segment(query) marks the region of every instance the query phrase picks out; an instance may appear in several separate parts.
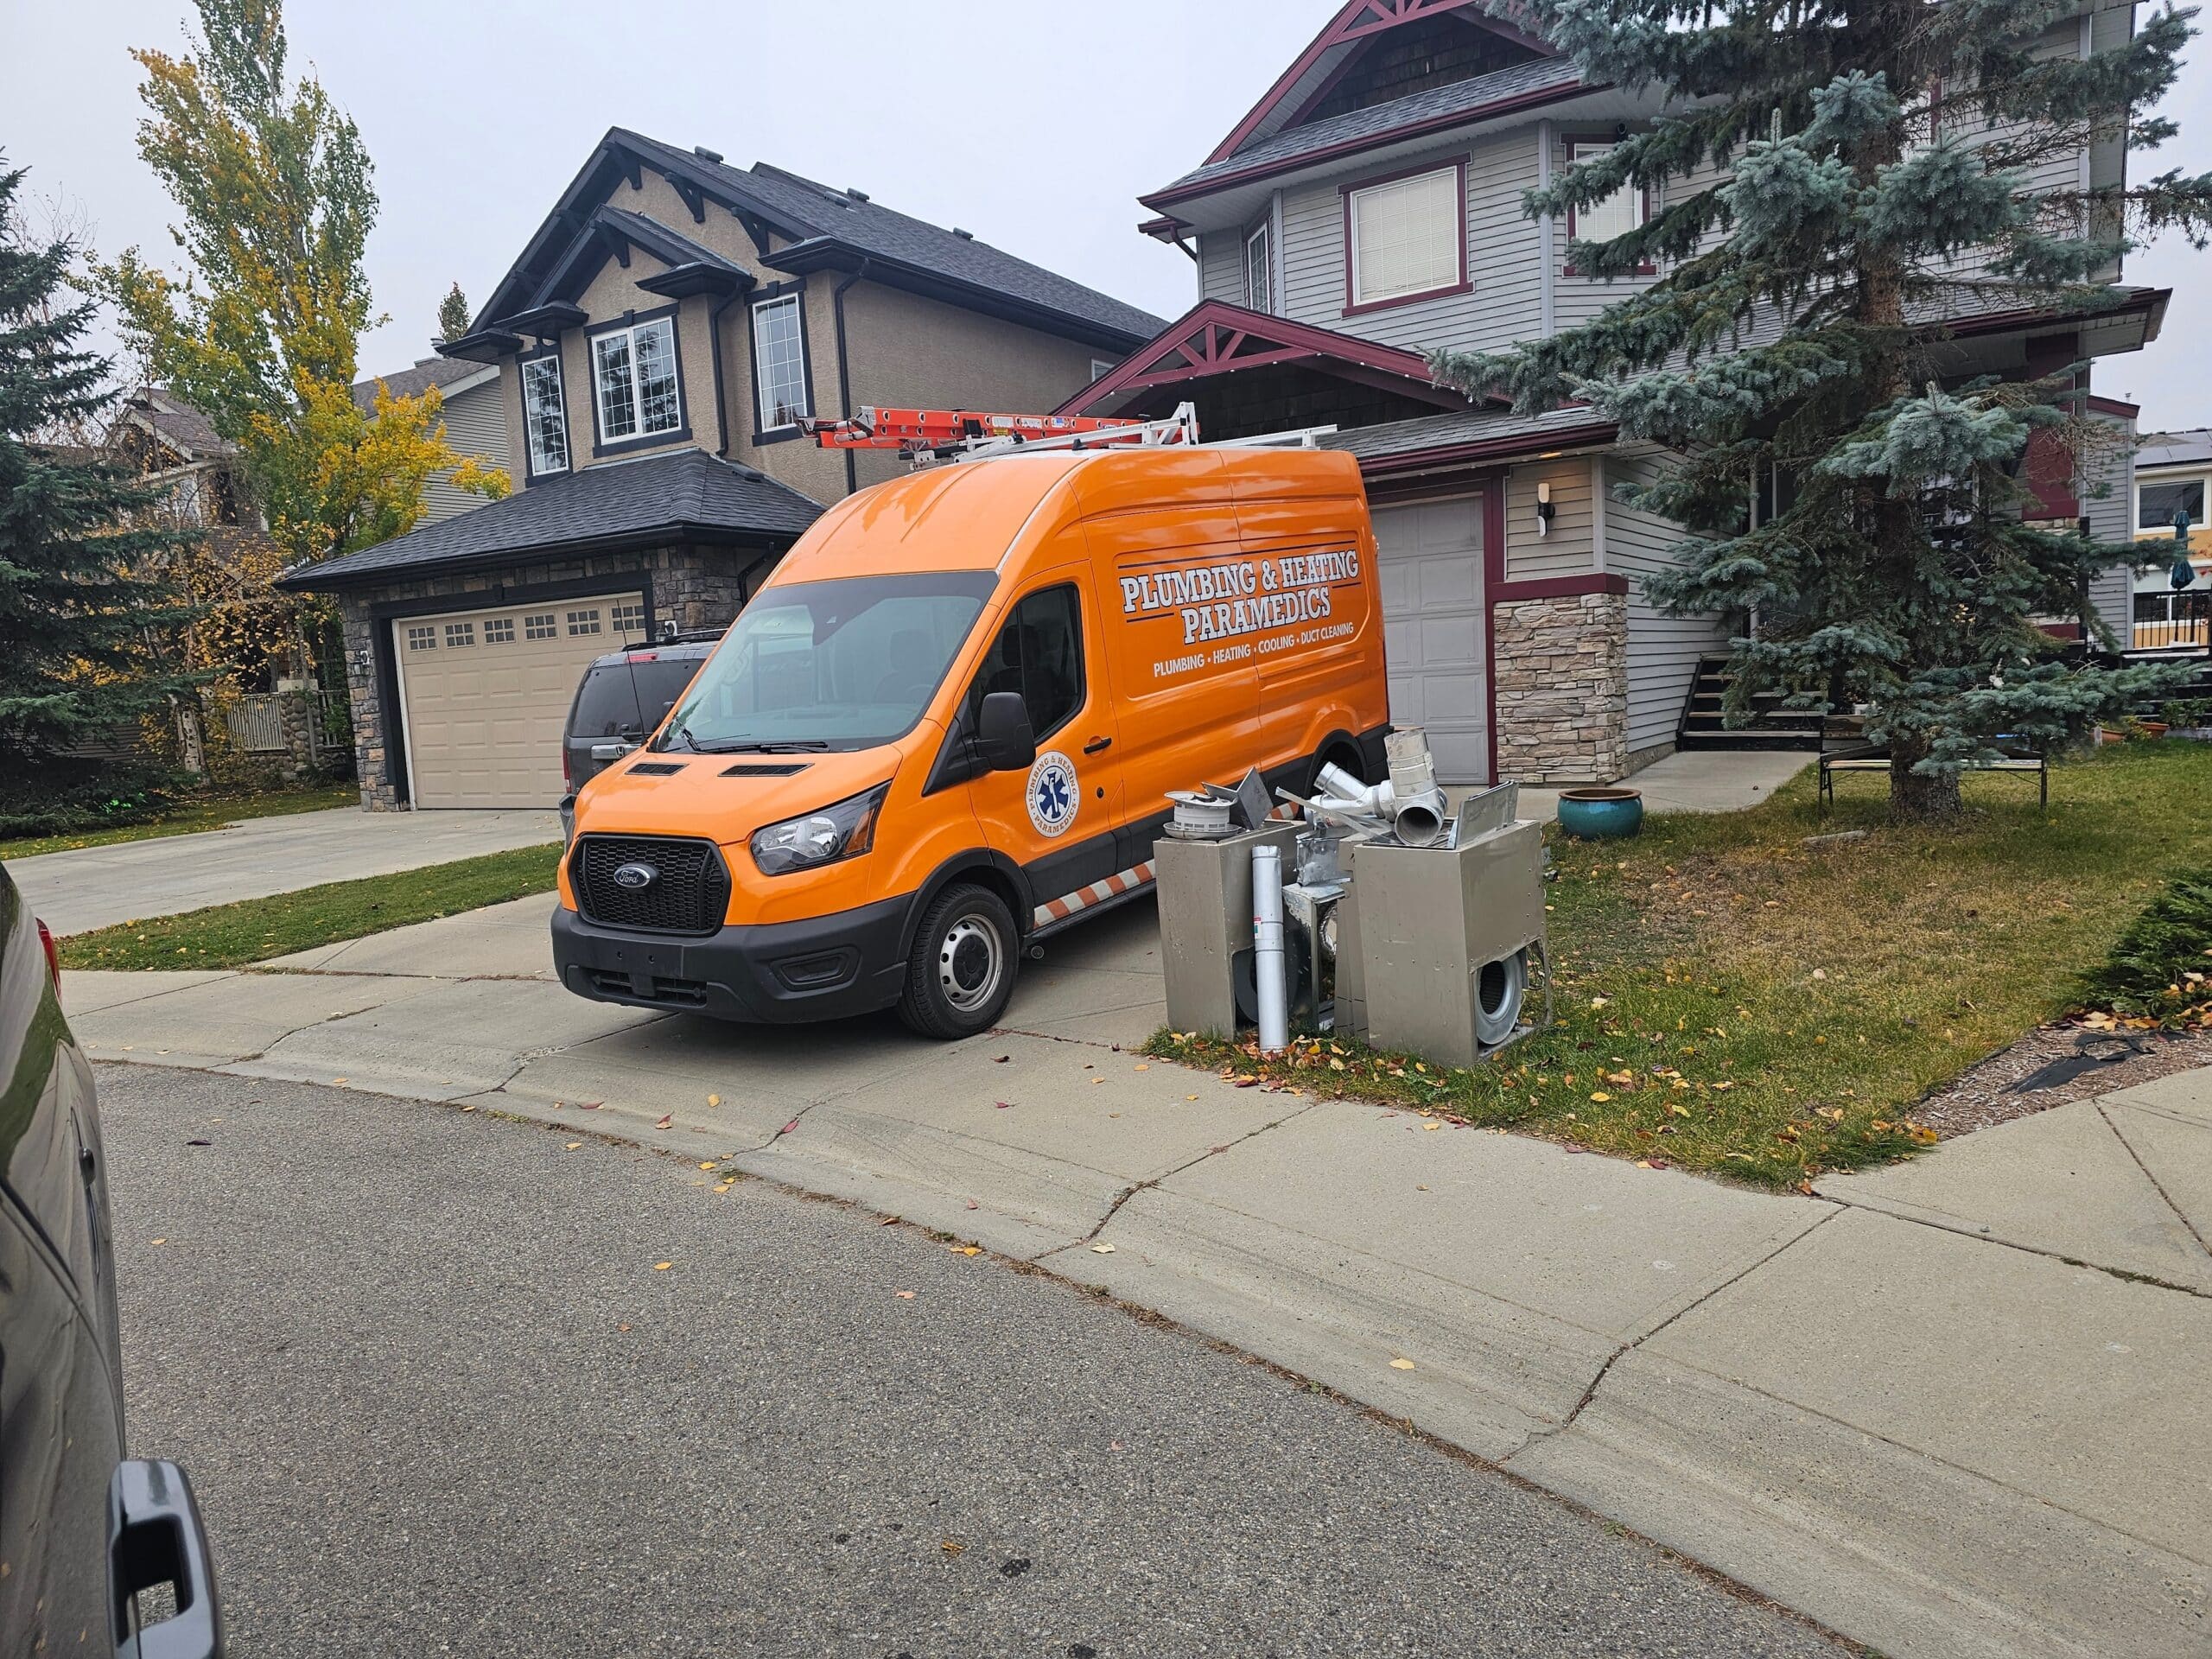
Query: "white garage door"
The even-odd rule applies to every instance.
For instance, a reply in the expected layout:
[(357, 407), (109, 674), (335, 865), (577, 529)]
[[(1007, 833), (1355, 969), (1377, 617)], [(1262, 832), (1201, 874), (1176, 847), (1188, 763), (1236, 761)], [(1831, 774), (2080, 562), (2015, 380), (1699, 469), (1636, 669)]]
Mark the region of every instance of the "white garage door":
[(594, 658), (644, 632), (643, 595), (627, 593), (524, 606), (396, 619), (391, 625), (400, 674), (413, 802), (417, 807), (551, 807), (563, 795), (561, 754), (565, 718), (585, 668)]
[(1425, 728), (1441, 781), (1456, 785), (1489, 782), (1489, 721), (1482, 541), (1482, 502), (1479, 497), (1375, 510), (1372, 517), (1380, 551), (1378, 567), (1389, 666), (1389, 711), (1394, 726)]

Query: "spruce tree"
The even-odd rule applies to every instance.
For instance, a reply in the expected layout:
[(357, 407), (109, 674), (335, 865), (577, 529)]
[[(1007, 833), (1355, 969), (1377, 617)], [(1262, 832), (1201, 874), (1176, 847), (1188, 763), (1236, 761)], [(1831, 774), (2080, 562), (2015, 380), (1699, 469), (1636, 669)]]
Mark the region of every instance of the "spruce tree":
[(148, 643), (150, 631), (181, 620), (183, 609), (162, 570), (179, 533), (133, 523), (154, 497), (99, 455), (52, 435), (94, 424), (110, 402), (107, 360), (79, 347), (93, 308), (66, 301), (70, 244), (27, 247), (16, 231), (15, 202), (24, 172), (0, 168), (0, 791), (16, 805), (60, 779), (54, 760), (74, 741), (127, 728), (191, 685), (190, 678), (160, 668)]
[(439, 339), (442, 343), (459, 340), (467, 334), (471, 314), (467, 302), (459, 283), (454, 282), (437, 308)]
[[(1970, 316), (2024, 311), (2066, 321), (2112, 305), (2119, 259), (2145, 234), (2171, 226), (2202, 248), (2212, 226), (2212, 175), (2099, 184), (2068, 161), (2091, 146), (2145, 148), (2172, 136), (2171, 124), (2134, 116), (2173, 84), (2193, 13), (2164, 10), (2124, 42), (2081, 56), (2080, 5), (2043, 0), (1761, 0), (1718, 10), (1700, 0), (1497, 0), (1494, 9), (1542, 32), (1596, 83), (1664, 94), (1669, 115), (1526, 196), (1531, 217), (1589, 207), (1632, 182), (1664, 204), (1626, 235), (1567, 251), (1577, 271), (1609, 278), (1656, 264), (1659, 279), (1580, 327), (1497, 355), (1432, 354), (1440, 383), (1509, 397), (1526, 414), (1580, 398), (1618, 423), (1622, 439), (1663, 445), (1677, 462), (1659, 481), (1622, 495), (1685, 526), (1673, 569), (1646, 582), (1652, 601), (1669, 612), (1757, 615), (1757, 633), (1732, 642), (1735, 714), (1770, 688), (1799, 709), (1866, 708), (1868, 737), (1890, 747), (1892, 810), (1914, 817), (1957, 811), (1960, 772), (2005, 733), (2058, 742), (2171, 681), (2163, 670), (2069, 663), (2037, 619), (2075, 619), (2110, 645), (2088, 603), (2088, 580), (2135, 550), (2021, 523), (2021, 461), (2033, 428), (2056, 424), (2078, 452), (2101, 431), (2082, 407), (2082, 363), (2028, 381), (1964, 373), (1952, 325)], [(1753, 524), (1751, 480), (1779, 474), (1778, 511)]]

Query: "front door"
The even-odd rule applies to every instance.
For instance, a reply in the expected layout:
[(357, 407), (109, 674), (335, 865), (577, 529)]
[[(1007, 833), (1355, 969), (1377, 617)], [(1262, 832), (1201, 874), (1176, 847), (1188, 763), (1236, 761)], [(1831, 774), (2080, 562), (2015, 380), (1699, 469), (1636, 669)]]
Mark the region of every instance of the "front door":
[(1036, 760), (1028, 768), (977, 775), (969, 785), (973, 808), (989, 845), (1024, 866), (1039, 912), (1057, 899), (1077, 898), (1116, 873), (1116, 830), (1123, 815), (1121, 766), (1113, 745), (1119, 732), (1099, 651), (1099, 620), (1078, 566), (1044, 575), (1014, 603), (985, 657), (966, 696), (965, 718), (973, 731), (984, 695), (1010, 690), (1022, 695), (1036, 740)]

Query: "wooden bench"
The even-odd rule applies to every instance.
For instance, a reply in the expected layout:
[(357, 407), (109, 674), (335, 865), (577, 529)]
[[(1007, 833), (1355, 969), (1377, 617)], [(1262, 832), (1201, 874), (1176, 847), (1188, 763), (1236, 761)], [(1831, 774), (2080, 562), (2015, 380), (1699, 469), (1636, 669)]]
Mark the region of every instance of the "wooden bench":
[[(1819, 761), (1819, 797), (1822, 810), (1833, 806), (1835, 772), (1889, 772), (1891, 763), (1885, 746), (1863, 742), (1823, 753)], [(2038, 775), (2039, 806), (2048, 808), (2048, 763), (2045, 753), (2025, 743), (2000, 741), (1990, 746), (1999, 752), (2001, 759), (1968, 763), (1967, 770), (2031, 772)]]

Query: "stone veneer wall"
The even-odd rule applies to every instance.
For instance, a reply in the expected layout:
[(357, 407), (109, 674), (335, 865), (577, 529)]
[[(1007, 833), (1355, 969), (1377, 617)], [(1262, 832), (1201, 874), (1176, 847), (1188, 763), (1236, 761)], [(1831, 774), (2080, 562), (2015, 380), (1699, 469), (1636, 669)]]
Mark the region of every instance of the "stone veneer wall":
[(362, 806), (369, 810), (404, 810), (409, 805), (386, 775), (388, 738), (380, 686), (377, 636), (389, 628), (372, 620), (372, 608), (397, 601), (450, 598), (455, 609), (499, 606), (518, 589), (606, 577), (611, 582), (650, 572), (654, 626), (671, 619), (684, 630), (722, 626), (734, 619), (745, 600), (741, 580), (761, 553), (749, 549), (676, 547), (638, 552), (518, 564), (489, 571), (427, 577), (339, 595)]
[(1497, 773), (1499, 779), (1532, 784), (1607, 783), (1624, 776), (1627, 769), (1627, 601), (1625, 594), (1600, 593), (1501, 602), (1494, 611)]

